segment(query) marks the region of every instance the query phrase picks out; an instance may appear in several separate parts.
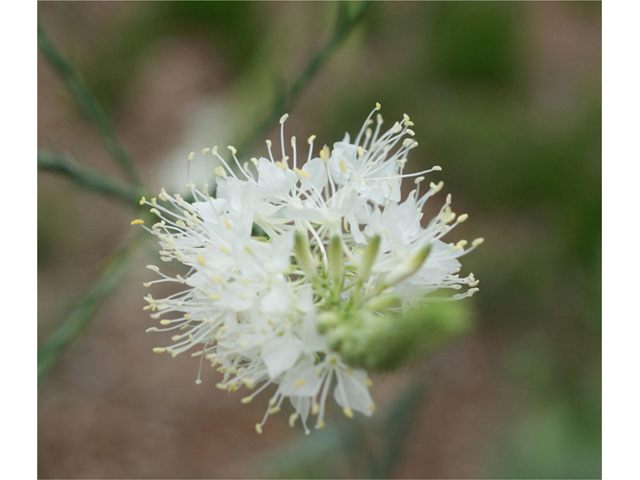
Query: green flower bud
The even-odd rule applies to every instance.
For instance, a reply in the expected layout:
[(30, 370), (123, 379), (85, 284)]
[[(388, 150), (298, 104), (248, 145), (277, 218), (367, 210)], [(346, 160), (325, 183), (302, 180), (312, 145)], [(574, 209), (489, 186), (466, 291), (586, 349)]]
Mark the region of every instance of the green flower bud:
[(381, 314), (361, 309), (350, 322), (343, 324), (332, 332), (330, 339), (331, 347), (338, 351), (349, 364), (369, 370), (382, 371), (399, 368), (408, 364), (422, 355), (434, 352), (449, 342), (467, 332), (471, 325), (468, 308), (460, 302), (427, 302), (403, 315)]
[(330, 329), (336, 327), (340, 322), (340, 318), (338, 314), (332, 311), (325, 311), (319, 315), (317, 322), (317, 328), (320, 333), (326, 333)]
[(376, 234), (371, 239), (365, 248), (358, 268), (358, 277), (364, 281), (369, 275), (379, 249), (381, 239), (380, 235)]
[(336, 235), (331, 238), (330, 244), (328, 250), (328, 257), (329, 269), (332, 279), (337, 283), (342, 275), (343, 271), (342, 266), (343, 253), (342, 255), (342, 241), (340, 236)]
[(398, 295), (394, 294), (387, 294), (374, 298), (364, 305), (364, 308), (371, 311), (382, 311), (387, 310), (393, 308), (397, 308), (401, 307), (401, 299)]
[(431, 250), (431, 244), (427, 244), (415, 253), (387, 275), (382, 282), (383, 286), (383, 289), (389, 286), (393, 286), (416, 272), (425, 262)]
[(294, 252), (299, 265), (308, 277), (313, 278), (317, 276), (317, 268), (310, 251), (307, 235), (299, 231), (295, 231)]

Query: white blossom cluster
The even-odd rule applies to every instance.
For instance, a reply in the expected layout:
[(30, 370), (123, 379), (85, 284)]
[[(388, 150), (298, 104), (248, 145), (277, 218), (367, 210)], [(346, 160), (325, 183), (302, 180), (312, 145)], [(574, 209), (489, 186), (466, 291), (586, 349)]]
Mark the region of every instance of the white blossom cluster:
[[(384, 307), (399, 311), (434, 297), (426, 295), (441, 289), (465, 290), (445, 299), (454, 300), (473, 295), (478, 282), (472, 274), (461, 278), (459, 258), (482, 243), (482, 239), (445, 244), (441, 239), (468, 216), (453, 213), (449, 195), (435, 218), (422, 223), (422, 210), (426, 202), (443, 188), (442, 181), (421, 192), (424, 175), (440, 167), (413, 174), (404, 174), (408, 151), (417, 146), (408, 115), (384, 132), (378, 103), (353, 141), (348, 134), (331, 148), (325, 146), (314, 156), (314, 135), (308, 139), (308, 158), (298, 158), (295, 136), (286, 145), (283, 132), (287, 114), (281, 118), (281, 147), (277, 152), (267, 140), (268, 158), (253, 158), (242, 166), (231, 146), (231, 161), (225, 160), (216, 147), (203, 149), (203, 156), (212, 155), (220, 162), (215, 169), (215, 193), (190, 183), (191, 201), (162, 190), (156, 199), (142, 200), (160, 220), (147, 230), (158, 237), (161, 246), (160, 257), (163, 262), (178, 262), (188, 267), (184, 275), (169, 276), (153, 265), (147, 266), (160, 277), (144, 285), (166, 282), (182, 284), (179, 292), (161, 299), (146, 295), (147, 307), (163, 327), (148, 330), (173, 332), (172, 346), (153, 350), (175, 356), (189, 350), (202, 361), (207, 360), (223, 375), (217, 386), (231, 392), (245, 387), (249, 392), (241, 401), (248, 404), (256, 395), (274, 385), (265, 416), (255, 427), (260, 434), (269, 415), (278, 412), (286, 398), (294, 408), (289, 420), (291, 427), (299, 420), (307, 434), (310, 422), (323, 429), (327, 398), (331, 393), (348, 418), (356, 411), (368, 416), (376, 409), (368, 390), (372, 383), (364, 369), (348, 364), (337, 346), (340, 329), (348, 328), (348, 318), (365, 308), (373, 315), (384, 315)], [(401, 180), (414, 177), (416, 188), (402, 201)], [(401, 303), (385, 307), (379, 301), (393, 294)]]

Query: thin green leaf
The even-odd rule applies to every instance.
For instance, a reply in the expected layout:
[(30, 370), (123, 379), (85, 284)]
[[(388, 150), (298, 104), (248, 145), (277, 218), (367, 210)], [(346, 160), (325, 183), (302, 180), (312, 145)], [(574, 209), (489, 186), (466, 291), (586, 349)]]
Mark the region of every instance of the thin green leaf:
[(38, 46), (40, 51), (64, 81), (72, 95), (84, 113), (99, 131), (107, 149), (114, 158), (125, 174), (128, 180), (137, 185), (141, 185), (141, 180), (132, 161), (126, 152), (115, 131), (106, 113), (102, 108), (88, 89), (72, 65), (60, 53), (42, 28), (38, 24)]
[(130, 264), (130, 260), (133, 253), (143, 242), (143, 235), (138, 235), (126, 245), (112, 255), (107, 261), (106, 266), (95, 283), (80, 300), (65, 321), (57, 328), (38, 352), (38, 384), (42, 381), (64, 351), (81, 332), (89, 322), (102, 303), (118, 284), (123, 273)]
[(334, 30), (330, 39), (324, 46), (311, 57), (288, 89), (284, 91), (282, 95), (278, 97), (271, 112), (260, 125), (254, 134), (250, 136), (248, 141), (241, 143), (239, 151), (244, 152), (250, 150), (258, 141), (278, 120), (291, 106), (300, 94), (320, 70), (326, 64), (333, 54), (342, 44), (363, 18), (366, 13), (372, 6), (374, 2), (366, 1), (359, 4), (353, 13), (349, 13), (349, 9), (345, 2), (338, 2), (338, 14)]
[(38, 169), (63, 175), (70, 179), (76, 185), (87, 190), (104, 194), (121, 200), (132, 206), (138, 207), (138, 202), (143, 193), (141, 188), (127, 185), (115, 178), (86, 166), (73, 162), (53, 153), (38, 151)]

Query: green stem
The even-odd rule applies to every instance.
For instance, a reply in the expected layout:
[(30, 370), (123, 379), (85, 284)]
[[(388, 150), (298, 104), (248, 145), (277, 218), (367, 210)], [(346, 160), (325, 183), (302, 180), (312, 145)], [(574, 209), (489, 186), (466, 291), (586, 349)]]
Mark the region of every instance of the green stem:
[(413, 430), (420, 404), (426, 393), (427, 387), (422, 375), (418, 372), (411, 383), (396, 402), (386, 417), (379, 433), (380, 437), (385, 439), (385, 444), (377, 453), (369, 469), (367, 477), (373, 479), (391, 478), (393, 470), (401, 459), (403, 450)]
[(326, 63), (363, 18), (365, 14), (374, 2), (366, 1), (359, 4), (356, 11), (350, 14), (346, 2), (339, 2), (338, 18), (333, 34), (327, 43), (311, 57), (287, 91), (280, 95), (268, 117), (262, 122), (253, 135), (245, 142), (241, 143), (240, 152), (249, 152), (263, 136), (281, 117), (291, 106), (298, 96)]
[(110, 257), (105, 268), (96, 282), (84, 295), (64, 322), (57, 328), (38, 352), (38, 384), (42, 381), (64, 351), (81, 332), (88, 323), (104, 300), (118, 284), (121, 277), (125, 270), (130, 264), (131, 255), (142, 242), (143, 235), (138, 235)]
[(60, 174), (66, 176), (75, 184), (80, 187), (90, 191), (97, 192), (116, 198), (133, 206), (138, 206), (138, 202), (143, 193), (141, 188), (128, 186), (117, 179), (83, 165), (71, 162), (56, 154), (46, 152), (38, 151), (38, 169), (44, 171)]
[[(270, 478), (390, 478), (402, 457), (403, 450), (415, 426), (420, 405), (428, 391), (425, 368), (421, 368), (416, 371), (405, 390), (401, 392), (379, 423), (372, 419), (354, 419), (347, 422), (344, 418), (335, 419), (342, 422), (315, 433), (302, 444), (285, 448), (271, 461), (267, 470)], [(331, 458), (332, 462), (327, 462), (327, 458)]]
[(136, 185), (141, 185), (142, 183), (133, 163), (119, 140), (115, 131), (106, 113), (98, 103), (79, 76), (73, 66), (61, 55), (40, 25), (38, 25), (38, 48), (55, 70), (63, 79), (72, 95), (75, 99), (84, 113), (99, 131), (107, 149), (122, 169), (129, 181)]

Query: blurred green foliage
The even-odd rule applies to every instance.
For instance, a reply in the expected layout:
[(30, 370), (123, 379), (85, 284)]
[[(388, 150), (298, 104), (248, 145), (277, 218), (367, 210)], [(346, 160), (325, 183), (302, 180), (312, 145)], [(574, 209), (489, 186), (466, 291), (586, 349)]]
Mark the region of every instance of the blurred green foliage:
[(137, 14), (131, 18), (112, 35), (105, 35), (94, 48), (98, 53), (85, 68), (87, 85), (96, 95), (99, 101), (112, 111), (121, 105), (123, 90), (136, 73), (136, 68), (154, 45), (169, 37), (197, 37), (212, 46), (225, 46), (216, 50), (216, 54), (220, 54), (225, 61), (225, 68), (235, 75), (240, 74), (258, 47), (261, 35), (266, 27), (260, 20), (260, 5), (255, 3), (228, 1), (167, 1), (165, 2), (139, 2)]
[(522, 58), (517, 37), (518, 6), (507, 2), (490, 2), (486, 3), (466, 2), (448, 2), (438, 4), (434, 10), (433, 44), (431, 54), (431, 65), (435, 74), (445, 82), (461, 82), (470, 84), (483, 83), (507, 86), (516, 80)]

